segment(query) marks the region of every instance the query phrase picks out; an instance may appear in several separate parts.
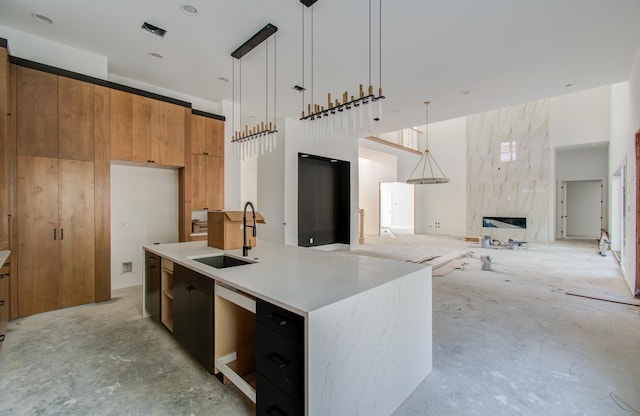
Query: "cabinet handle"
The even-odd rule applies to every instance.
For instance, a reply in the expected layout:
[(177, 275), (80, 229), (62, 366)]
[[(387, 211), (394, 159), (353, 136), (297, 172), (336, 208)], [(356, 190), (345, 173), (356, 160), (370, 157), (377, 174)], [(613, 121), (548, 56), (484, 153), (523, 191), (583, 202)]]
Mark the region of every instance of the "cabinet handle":
[(62, 227), (60, 230), (60, 240), (63, 240), (64, 238), (64, 232)]
[(4, 342), (5, 338), (5, 335), (3, 334), (1, 335), (0, 336), (0, 342)]
[(151, 260), (155, 261), (156, 259), (157, 261), (157, 258), (153, 256), (152, 256), (147, 257)]
[(287, 414), (285, 413), (276, 406), (275, 405), (270, 407), (267, 410), (267, 414), (271, 416), (287, 416)]
[(6, 277), (9, 277), (9, 274), (0, 274), (0, 280)]
[(57, 240), (57, 229), (54, 228), (53, 233), (53, 239), (56, 240)]
[(281, 326), (287, 325), (289, 323), (288, 322), (287, 318), (279, 314), (275, 313), (268, 313), (267, 316), (269, 318), (276, 322)]
[(0, 307), (4, 306), (5, 305), (5, 301), (4, 300), (0, 300)]
[(270, 361), (277, 366), (282, 369), (286, 368), (290, 363), (288, 360), (276, 353), (272, 353), (267, 357), (269, 361)]

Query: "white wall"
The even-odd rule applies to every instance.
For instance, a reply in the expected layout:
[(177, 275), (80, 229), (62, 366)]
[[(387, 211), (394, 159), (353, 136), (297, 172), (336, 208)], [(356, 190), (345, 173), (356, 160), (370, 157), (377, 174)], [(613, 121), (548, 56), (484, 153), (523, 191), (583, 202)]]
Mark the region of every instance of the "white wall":
[[(350, 198), (351, 202), (350, 229), (351, 248), (358, 246), (359, 229), (358, 194), (358, 140), (352, 137), (342, 136), (322, 136), (316, 141), (310, 142), (304, 135), (302, 121), (288, 118), (278, 122), (279, 130), (277, 148), (272, 153), (260, 157), (258, 161), (258, 198), (261, 211), (269, 224), (259, 226), (258, 234), (277, 241), (282, 234), (285, 245), (298, 245), (298, 153), (305, 153), (329, 158), (333, 158), (350, 162)], [(280, 201), (284, 202), (280, 210)]]
[(7, 39), (9, 47), (10, 55), (75, 72), (106, 80), (108, 76), (108, 62), (107, 57), (82, 50), (58, 43), (4, 26), (0, 25), (0, 37)]
[(378, 235), (380, 226), (380, 184), (386, 182), (393, 182), (397, 180), (397, 156), (360, 146), (359, 151), (359, 208), (364, 209), (364, 235)]
[[(144, 268), (142, 245), (157, 243), (169, 243), (178, 241), (178, 171), (168, 169), (112, 165), (111, 172), (111, 290), (143, 284)], [(121, 273), (123, 262), (133, 262), (133, 273)]]
[(612, 176), (626, 160), (627, 174), (625, 186), (627, 190), (626, 211), (626, 222), (625, 226), (627, 238), (624, 256), (623, 274), (632, 294), (636, 289), (635, 275), (636, 271), (636, 246), (635, 242), (636, 232), (636, 196), (635, 198), (637, 180), (636, 173), (635, 148), (635, 135), (640, 129), (640, 49), (638, 49), (629, 82), (612, 85), (611, 114), (611, 139), (609, 155), (609, 171)]
[[(285, 162), (285, 132), (281, 130), (277, 133), (276, 144), (276, 149), (258, 158), (257, 163), (257, 203), (259, 208), (259, 212), (264, 216), (266, 223), (258, 225), (258, 240), (263, 239), (280, 243), (285, 243), (285, 238), (284, 234), (285, 226)], [(286, 121), (281, 121), (278, 125), (283, 126)]]
[[(556, 148), (586, 144), (608, 142), (611, 138), (611, 108), (612, 102), (610, 85), (550, 98), (549, 131), (549, 176), (554, 184), (557, 177), (556, 168)], [(552, 185), (549, 196), (549, 212), (555, 212), (557, 203), (556, 191)], [(557, 224), (558, 215), (552, 215), (549, 224), (549, 231), (550, 241), (553, 241)]]
[(464, 236), (466, 232), (467, 188), (467, 180), (466, 176), (467, 168), (466, 146), (467, 140), (467, 117), (455, 119), (429, 124), (429, 147), (432, 154), (450, 182), (446, 184), (428, 185), (416, 185), (416, 233), (433, 234)]
[(577, 180), (603, 178), (607, 178), (609, 169), (608, 141), (603, 143), (581, 145), (577, 147), (573, 146), (569, 147), (556, 147), (556, 180)]

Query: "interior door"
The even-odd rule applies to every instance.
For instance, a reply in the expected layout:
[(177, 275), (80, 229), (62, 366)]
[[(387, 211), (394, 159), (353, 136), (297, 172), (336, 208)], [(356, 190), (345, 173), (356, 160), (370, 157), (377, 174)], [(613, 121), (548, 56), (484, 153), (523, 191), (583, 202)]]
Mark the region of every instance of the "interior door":
[(94, 209), (94, 164), (90, 162), (71, 160), (59, 160), (59, 210), (60, 292), (60, 308), (74, 306), (93, 302), (95, 294), (95, 254)]
[(18, 251), (18, 316), (24, 316), (56, 309), (59, 304), (58, 257), (58, 160), (51, 158), (24, 156), (17, 156), (17, 177)]

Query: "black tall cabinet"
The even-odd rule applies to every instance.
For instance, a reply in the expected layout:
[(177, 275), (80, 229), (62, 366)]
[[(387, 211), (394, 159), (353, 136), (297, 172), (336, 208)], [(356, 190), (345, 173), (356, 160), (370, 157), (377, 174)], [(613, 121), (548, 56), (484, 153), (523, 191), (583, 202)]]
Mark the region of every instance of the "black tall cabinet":
[(145, 251), (145, 308), (155, 321), (160, 322), (160, 302), (161, 280), (161, 258), (155, 254)]
[(212, 279), (175, 263), (173, 278), (173, 333), (179, 343), (193, 355), (209, 372), (213, 373), (214, 367), (213, 358), (214, 342), (214, 303), (213, 299), (214, 283)]

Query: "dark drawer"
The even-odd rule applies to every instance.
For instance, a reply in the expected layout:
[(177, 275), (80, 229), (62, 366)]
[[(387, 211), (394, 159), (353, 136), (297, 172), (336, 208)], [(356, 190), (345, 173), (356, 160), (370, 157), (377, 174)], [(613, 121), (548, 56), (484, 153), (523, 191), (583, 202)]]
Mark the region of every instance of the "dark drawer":
[(147, 264), (150, 264), (155, 266), (159, 268), (160, 266), (160, 256), (150, 252), (146, 252), (146, 260)]
[(277, 387), (261, 374), (257, 372), (256, 381), (256, 390), (257, 394), (256, 399), (256, 416), (304, 416), (304, 411), (302, 402), (297, 402), (293, 400), (285, 394)]
[(303, 401), (304, 396), (304, 348), (302, 343), (294, 342), (288, 338), (281, 335), (259, 323), (256, 326), (256, 370), (272, 382), (295, 400)]
[(179, 264), (174, 264), (174, 278), (178, 277), (177, 278), (190, 285), (209, 296), (213, 296), (214, 292), (214, 280), (191, 269), (185, 267)]
[(304, 318), (301, 316), (260, 299), (256, 299), (256, 312), (257, 322), (262, 324), (296, 342), (303, 344), (304, 338)]

